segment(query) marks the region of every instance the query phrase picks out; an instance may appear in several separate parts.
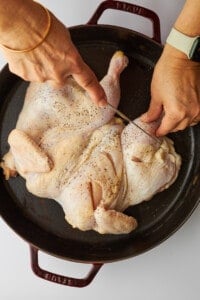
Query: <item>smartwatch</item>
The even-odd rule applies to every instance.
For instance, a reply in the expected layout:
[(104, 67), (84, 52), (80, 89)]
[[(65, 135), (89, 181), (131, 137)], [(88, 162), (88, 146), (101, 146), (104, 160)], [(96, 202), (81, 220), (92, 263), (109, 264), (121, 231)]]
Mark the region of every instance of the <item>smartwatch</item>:
[(174, 47), (187, 55), (188, 58), (193, 61), (200, 62), (200, 36), (196, 36), (194, 37), (188, 36), (179, 31), (174, 28), (173, 27), (168, 37), (167, 38), (166, 42), (170, 45)]

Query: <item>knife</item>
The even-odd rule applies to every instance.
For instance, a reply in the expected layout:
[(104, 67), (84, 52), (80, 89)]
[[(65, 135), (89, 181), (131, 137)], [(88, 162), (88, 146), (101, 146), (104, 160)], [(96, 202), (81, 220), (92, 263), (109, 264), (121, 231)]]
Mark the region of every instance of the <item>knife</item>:
[(161, 144), (161, 143), (160, 139), (154, 136), (153, 136), (146, 131), (142, 128), (136, 123), (133, 121), (123, 113), (119, 110), (109, 103), (106, 104), (119, 116), (124, 120), (131, 124), (132, 124), (142, 131), (144, 133), (149, 137), (159, 144), (160, 146)]

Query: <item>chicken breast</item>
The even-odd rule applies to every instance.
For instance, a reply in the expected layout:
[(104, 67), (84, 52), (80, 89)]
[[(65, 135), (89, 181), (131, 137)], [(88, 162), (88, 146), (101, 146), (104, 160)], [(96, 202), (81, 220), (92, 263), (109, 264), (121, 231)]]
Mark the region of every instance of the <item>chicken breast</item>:
[(124, 194), (126, 190), (126, 185), (124, 185), (124, 168), (121, 147), (121, 133), (123, 129), (123, 124), (117, 124), (117, 119), (115, 122), (105, 125), (94, 131), (92, 135), (88, 146), (82, 156), (82, 160), (83, 162), (80, 167), (70, 179), (69, 183), (63, 190), (60, 196), (56, 199), (63, 207), (66, 219), (72, 226), (84, 230), (94, 229), (100, 233), (127, 233), (133, 230), (137, 224), (135, 219), (115, 210), (115, 207), (119, 201), (121, 202), (124, 197)]
[[(95, 129), (109, 122), (114, 117), (114, 112), (109, 107), (99, 108), (93, 103), (88, 95), (75, 81), (72, 77), (69, 77), (65, 87), (58, 89), (54, 89), (47, 83), (31, 83), (27, 90), (24, 104), (16, 125), (17, 132), (15, 129), (8, 140), (12, 144), (11, 149), (3, 158), (3, 162), (1, 165), (4, 170), (5, 176), (7, 180), (11, 176), (15, 176), (17, 172), (24, 177), (24, 174), (21, 168), (29, 172), (37, 165), (42, 173), (47, 169), (47, 165), (43, 170), (41, 163), (41, 156), (48, 161), (48, 169), (55, 164), (47, 153), (52, 147), (56, 147), (57, 152), (62, 151), (63, 143), (69, 144), (66, 140), (66, 136), (78, 134), (80, 139), (80, 135), (85, 135), (89, 136)], [(121, 51), (117, 51), (112, 57), (108, 68), (108, 72), (100, 82), (104, 89), (109, 103), (116, 107), (118, 106), (120, 98), (120, 86), (119, 82), (121, 73), (128, 64), (128, 59)], [(31, 153), (33, 153), (33, 147), (39, 153), (37, 157), (38, 161), (32, 159), (32, 163), (30, 167), (31, 160), (29, 148), (32, 144)], [(14, 150), (15, 147), (12, 141), (16, 133), (15, 143), (19, 138), (18, 148)], [(15, 152), (15, 160), (12, 154)], [(59, 142), (62, 145), (60, 149)], [(16, 165), (21, 167), (17, 168)]]
[[(177, 177), (181, 162), (180, 156), (175, 151), (172, 141), (167, 138), (163, 138), (160, 144), (156, 143), (135, 126), (130, 124), (125, 126), (121, 120), (114, 117), (113, 111), (110, 107), (100, 108), (93, 104), (87, 93), (70, 77), (65, 87), (55, 91), (46, 83), (31, 83), (27, 91), (23, 108), (19, 116), (15, 129), (9, 134), (8, 141), (10, 148), (9, 152), (3, 156), (2, 166), (6, 179), (17, 174), (25, 178), (27, 189), (32, 193), (40, 197), (53, 198), (61, 205), (64, 211), (66, 220), (73, 227), (82, 230), (94, 230), (100, 233), (122, 234), (129, 233), (137, 227), (137, 222), (134, 217), (122, 213), (128, 206), (137, 204), (143, 201), (151, 199), (154, 194), (169, 187)], [(120, 75), (128, 63), (128, 59), (122, 52), (118, 51), (112, 56), (107, 73), (101, 82), (109, 101), (114, 107), (118, 107), (120, 96)], [(145, 124), (138, 119), (138, 123), (153, 135), (159, 123)]]

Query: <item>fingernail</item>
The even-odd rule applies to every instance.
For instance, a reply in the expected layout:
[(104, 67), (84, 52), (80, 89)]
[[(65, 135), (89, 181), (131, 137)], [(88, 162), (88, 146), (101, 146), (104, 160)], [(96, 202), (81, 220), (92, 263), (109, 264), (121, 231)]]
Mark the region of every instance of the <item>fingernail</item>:
[(158, 138), (164, 136), (163, 134), (158, 131), (160, 130), (157, 130), (155, 134), (157, 138), (158, 136)]
[(106, 99), (102, 99), (98, 102), (98, 106), (101, 107), (105, 107), (107, 104), (107, 100)]

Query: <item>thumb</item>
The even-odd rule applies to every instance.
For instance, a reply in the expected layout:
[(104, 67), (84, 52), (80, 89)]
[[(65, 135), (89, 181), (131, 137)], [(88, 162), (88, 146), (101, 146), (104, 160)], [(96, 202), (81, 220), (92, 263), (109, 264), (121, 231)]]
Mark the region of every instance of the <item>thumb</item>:
[(152, 122), (156, 120), (161, 116), (163, 109), (162, 104), (160, 103), (155, 102), (152, 98), (150, 104), (148, 111), (145, 113), (140, 117), (141, 121), (148, 123)]

